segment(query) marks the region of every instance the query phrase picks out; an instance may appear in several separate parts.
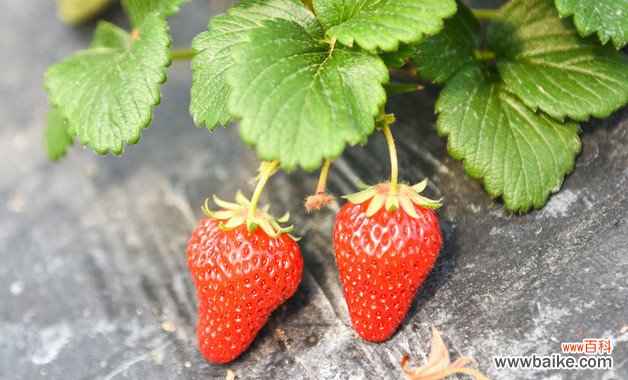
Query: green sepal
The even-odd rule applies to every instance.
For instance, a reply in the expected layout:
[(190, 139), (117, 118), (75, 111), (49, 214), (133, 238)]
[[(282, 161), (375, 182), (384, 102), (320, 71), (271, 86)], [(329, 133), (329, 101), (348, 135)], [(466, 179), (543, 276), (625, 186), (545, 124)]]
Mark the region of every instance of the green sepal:
[(427, 187), (427, 179), (426, 179), (412, 186), (404, 184), (398, 184), (395, 192), (390, 190), (390, 183), (388, 182), (370, 186), (359, 192), (353, 194), (342, 196), (350, 202), (354, 204), (361, 204), (365, 202), (369, 202), (365, 216), (372, 216), (384, 207), (389, 212), (394, 212), (400, 209), (404, 210), (407, 214), (414, 218), (419, 217), (414, 209), (414, 205), (425, 207), (431, 209), (438, 209), (442, 204), (442, 199), (433, 200), (419, 194)]
[(253, 218), (249, 214), (249, 210), (251, 203), (249, 199), (243, 195), (241, 191), (237, 191), (235, 198), (235, 203), (225, 201), (213, 194), (213, 201), (222, 209), (218, 211), (209, 210), (208, 198), (202, 207), (203, 212), (209, 217), (220, 221), (219, 228), (226, 231), (230, 231), (239, 227), (245, 225), (249, 233), (255, 232), (260, 226), (266, 234), (274, 238), (276, 238), (283, 234), (287, 235), (295, 241), (299, 240), (290, 234), (293, 230), (293, 226), (282, 227), (281, 224), (288, 222), (290, 215), (288, 212), (278, 219), (268, 213), (269, 205), (257, 208)]

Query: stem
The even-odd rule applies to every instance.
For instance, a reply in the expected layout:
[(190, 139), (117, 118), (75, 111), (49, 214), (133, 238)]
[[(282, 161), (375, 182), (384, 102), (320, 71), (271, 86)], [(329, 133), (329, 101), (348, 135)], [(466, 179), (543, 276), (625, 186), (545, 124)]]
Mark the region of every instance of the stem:
[(495, 53), (491, 51), (482, 51), (475, 49), (474, 51), (474, 55), (476, 59), (484, 61), (490, 61), (495, 59), (496, 57)]
[(326, 184), (329, 171), (332, 160), (333, 159), (326, 159), (322, 165), (319, 180), (317, 185), (316, 192), (317, 195), (326, 193)]
[(315, 9), (314, 9), (312, 0), (301, 0), (301, 1), (311, 12), (315, 14)]
[(498, 12), (497, 10), (489, 9), (472, 9), (472, 12), (478, 20), (483, 21), (490, 21), (494, 20), (497, 16)]
[(390, 74), (397, 76), (406, 77), (416, 78), (417, 76), (416, 71), (416, 67), (412, 65), (409, 65), (403, 68), (390, 68), (389, 70)]
[(385, 91), (390, 94), (400, 94), (409, 93), (422, 90), (424, 87), (420, 85), (416, 84), (403, 84), (389, 83), (384, 85)]
[(258, 203), (263, 190), (268, 180), (273, 173), (279, 168), (280, 162), (277, 160), (269, 162), (267, 161), (263, 161), (260, 171), (259, 180), (256, 187), (253, 195), (251, 201), (248, 212), (248, 218), (251, 219), (255, 217), (256, 212)]
[(171, 55), (173, 60), (180, 60), (189, 59), (193, 58), (196, 54), (195, 50), (190, 49), (186, 49), (174, 50), (175, 49), (171, 50)]
[(392, 194), (396, 194), (397, 189), (398, 177), (398, 162), (396, 149), (394, 140), (388, 124), (384, 124), (383, 129), (388, 145), (390, 156), (391, 168), (391, 172), (390, 187), (389, 192)]

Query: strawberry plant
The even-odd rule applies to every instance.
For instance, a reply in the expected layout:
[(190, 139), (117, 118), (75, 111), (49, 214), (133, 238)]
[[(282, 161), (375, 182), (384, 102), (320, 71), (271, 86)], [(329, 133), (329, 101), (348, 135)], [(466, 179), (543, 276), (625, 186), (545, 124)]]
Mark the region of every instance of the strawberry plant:
[[(173, 59), (191, 59), (192, 75), (190, 113), (195, 123), (211, 131), (236, 121), (243, 141), (255, 148), (262, 162), (257, 188), (250, 201), (238, 193), (235, 204), (216, 200), (221, 210), (207, 212), (189, 241), (188, 262), (199, 294), (199, 343), (207, 359), (219, 362), (230, 361), (247, 348), (272, 311), (293, 294), (301, 278), (302, 258), (290, 228), (280, 226), (287, 218), (276, 219), (256, 204), (268, 179), (276, 170), (322, 170), (316, 192), (305, 205), (311, 211), (334, 202), (324, 188), (330, 165), (349, 145), (364, 144), (376, 130), (385, 133), (390, 149), (391, 181), (370, 187), (348, 197), (350, 201), (340, 211), (334, 233), (336, 256), (354, 326), (362, 337), (375, 341), (387, 340), (402, 321), (417, 290), (434, 263), (442, 243), (435, 209), (440, 203), (419, 195), (426, 182), (411, 186), (398, 182), (397, 160), (391, 128), (395, 116), (385, 113), (387, 93), (415, 91), (421, 86), (395, 83), (390, 72), (444, 85), (435, 106), (438, 133), (447, 138), (450, 156), (463, 161), (469, 177), (481, 179), (490, 197), (501, 197), (508, 211), (521, 212), (542, 207), (574, 168), (575, 159), (581, 148), (580, 124), (592, 117), (606, 117), (628, 103), (628, 64), (619, 49), (628, 41), (628, 2), (611, 0), (510, 0), (498, 10), (473, 10), (457, 0), (245, 0), (231, 6), (226, 13), (210, 19), (207, 31), (193, 39), (190, 50), (172, 50), (167, 20), (188, 0), (121, 0), (132, 27), (128, 31), (108, 22), (99, 22), (90, 47), (50, 67), (44, 80), (51, 107), (44, 138), (51, 160), (60, 159), (75, 140), (101, 154), (121, 154), (126, 146), (136, 144), (160, 100), (160, 85), (166, 81), (166, 70)], [(79, 22), (87, 15), (71, 12), (71, 7), (61, 11), (68, 22)], [(110, 2), (93, 0), (82, 5), (89, 12)], [(377, 299), (393, 297), (383, 302), (371, 302), (363, 296), (369, 292)]]

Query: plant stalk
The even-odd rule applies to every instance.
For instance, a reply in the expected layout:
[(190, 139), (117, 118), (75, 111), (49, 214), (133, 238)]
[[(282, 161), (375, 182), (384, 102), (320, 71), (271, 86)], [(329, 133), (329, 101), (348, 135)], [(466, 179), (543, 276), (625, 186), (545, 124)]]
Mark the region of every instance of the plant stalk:
[(325, 194), (326, 192), (326, 184), (329, 171), (332, 160), (333, 159), (326, 159), (322, 165), (320, 174), (316, 190), (316, 195)]
[(252, 197), (247, 216), (250, 219), (255, 218), (257, 207), (260, 197), (267, 182), (271, 175), (274, 174), (279, 167), (281, 163), (277, 160), (273, 161), (264, 161), (261, 166), (260, 171), (259, 179)]
[(178, 49), (176, 50), (174, 49), (170, 51), (171, 53), (172, 60), (182, 60), (189, 59), (193, 58), (196, 54), (195, 50), (189, 49)]
[(416, 66), (407, 64), (405, 67), (401, 68), (390, 68), (389, 70), (390, 74), (397, 76), (415, 78), (417, 77), (416, 69), (417, 70)]
[(474, 55), (476, 59), (483, 61), (491, 61), (495, 59), (496, 58), (496, 54), (494, 52), (490, 51), (482, 51), (475, 49), (474, 51)]
[(493, 9), (472, 9), (472, 12), (479, 21), (491, 21), (495, 19), (497, 17), (498, 11)]
[(315, 14), (315, 9), (314, 9), (312, 0), (301, 0), (301, 1), (311, 12)]
[(395, 144), (390, 128), (386, 122), (382, 128), (385, 135), (389, 150), (390, 156), (391, 170), (390, 187), (389, 192), (392, 194), (396, 194), (397, 190), (398, 178), (398, 161), (396, 149)]
[(390, 94), (401, 94), (414, 92), (419, 91), (424, 89), (424, 87), (418, 84), (403, 84), (393, 83), (389, 83), (384, 85), (385, 91)]

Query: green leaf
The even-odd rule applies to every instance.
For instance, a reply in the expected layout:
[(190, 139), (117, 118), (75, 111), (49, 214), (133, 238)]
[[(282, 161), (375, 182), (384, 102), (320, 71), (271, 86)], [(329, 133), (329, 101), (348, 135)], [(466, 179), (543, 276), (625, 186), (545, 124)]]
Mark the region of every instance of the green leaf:
[(582, 38), (569, 20), (560, 18), (551, 0), (513, 0), (501, 9), (497, 19), (493, 21), (489, 33), (489, 48), (497, 54), (497, 61), (500, 72), (506, 82), (525, 104), (534, 109), (539, 108), (555, 118), (562, 119), (569, 117), (578, 120), (586, 120), (591, 115), (598, 117), (606, 117), (628, 102), (628, 66), (623, 56), (610, 46), (600, 46), (595, 38)]
[(558, 191), (565, 175), (573, 170), (575, 158), (580, 149), (579, 126), (571, 122), (560, 122), (541, 112), (534, 112), (522, 103), (496, 72), (491, 72), (482, 62), (468, 65), (456, 74), (443, 89), (436, 106), (439, 115), (437, 125), (439, 133), (448, 137), (448, 145), (451, 156), (457, 159), (464, 159), (465, 167), (470, 176), (484, 179), (485, 188), (492, 197), (502, 196), (507, 208), (512, 211), (524, 212), (532, 207), (539, 208), (545, 204), (550, 193)]
[(102, 21), (98, 25), (94, 33), (94, 36), (90, 47), (93, 51), (100, 48), (112, 50), (118, 52), (123, 52), (129, 50), (131, 47), (133, 42), (128, 32), (108, 22)]
[(164, 18), (171, 16), (179, 12), (179, 7), (190, 0), (122, 0), (122, 4), (126, 11), (133, 26), (137, 27), (142, 24), (147, 17), (156, 13), (157, 13)]
[(71, 24), (80, 24), (91, 19), (109, 6), (114, 1), (110, 0), (57, 0), (57, 9), (58, 17), (64, 22)]
[(454, 0), (312, 0), (318, 18), (325, 29), (328, 37), (335, 38), (345, 46), (353, 46), (354, 41), (363, 48), (370, 51), (375, 51), (379, 49), (386, 51), (396, 51), (400, 43), (415, 43), (422, 39), (425, 34), (436, 34), (443, 26), (443, 18), (452, 16), (456, 11), (456, 4)]
[(408, 59), (416, 54), (416, 46), (409, 44), (400, 44), (397, 51), (388, 52), (384, 52), (380, 54), (380, 58), (383, 60), (387, 67), (392, 68), (399, 68), (403, 67)]
[(416, 46), (416, 54), (410, 59), (417, 67), (417, 75), (425, 79), (440, 83), (444, 83), (458, 70), (474, 60), (474, 51), (479, 45), (481, 34), (480, 24), (468, 7), (461, 2), (458, 2), (458, 12), (450, 19), (445, 20), (443, 29), (437, 34), (427, 38)]
[(318, 24), (313, 14), (302, 4), (296, 0), (250, 0), (232, 6), (226, 14), (213, 18), (209, 24), (209, 31), (202, 33), (193, 40), (193, 49), (198, 52), (192, 61), (193, 77), (193, 83), (191, 93), (190, 111), (197, 125), (206, 125), (209, 130), (213, 130), (217, 124), (227, 125), (231, 118), (227, 105), (227, 100), (231, 91), (230, 87), (225, 83), (225, 72), (233, 63), (231, 52), (232, 48), (242, 42), (246, 37), (246, 31), (259, 26), (262, 21), (277, 18), (295, 21), (307, 29)]
[(61, 113), (57, 108), (51, 108), (48, 116), (46, 128), (44, 132), (44, 143), (46, 147), (49, 159), (55, 161), (66, 155), (67, 147), (73, 145), (73, 139), (68, 130), (68, 125)]
[(610, 39), (618, 50), (628, 42), (628, 22), (626, 18), (628, 17), (628, 0), (555, 0), (555, 4), (561, 16), (574, 16), (574, 22), (578, 30), (582, 36), (587, 36), (596, 32), (601, 42), (605, 45)]
[(256, 145), (259, 156), (264, 160), (280, 160), (283, 168), (290, 170), (298, 166), (308, 170), (316, 169), (324, 158), (333, 158), (339, 156), (347, 143), (363, 143), (374, 128), (374, 118), (387, 98), (382, 86), (388, 79), (388, 71), (381, 59), (362, 50), (325, 42), (322, 28), (313, 26), (307, 29), (295, 22), (281, 19), (264, 21), (261, 27), (248, 31), (249, 42), (232, 49), (236, 62), (227, 73), (227, 81), (233, 89), (229, 101), (230, 112), (242, 119), (240, 126), (241, 136), (246, 143)]
[(148, 125), (152, 117), (152, 107), (158, 104), (160, 100), (159, 84), (166, 81), (165, 69), (170, 63), (170, 56), (169, 52), (170, 38), (167, 32), (167, 23), (155, 14), (146, 18), (138, 28), (138, 39), (132, 40), (130, 35), (112, 24), (105, 22), (99, 23), (92, 48), (77, 53), (73, 56), (52, 66), (47, 72), (45, 84), (52, 105), (57, 106), (68, 121), (70, 133), (77, 136), (82, 144), (89, 144), (97, 153), (104, 154), (109, 151), (115, 154), (121, 154), (124, 144), (134, 144), (139, 140), (141, 129)]

